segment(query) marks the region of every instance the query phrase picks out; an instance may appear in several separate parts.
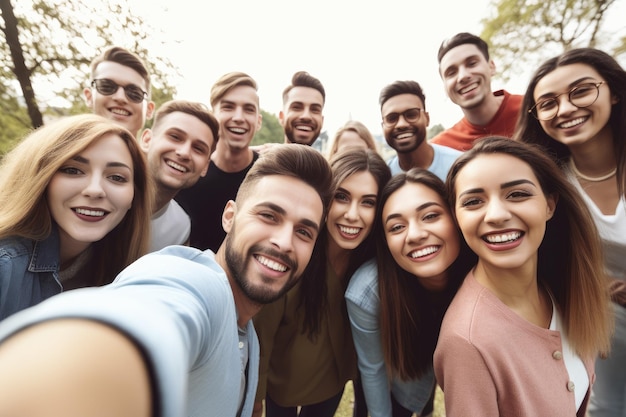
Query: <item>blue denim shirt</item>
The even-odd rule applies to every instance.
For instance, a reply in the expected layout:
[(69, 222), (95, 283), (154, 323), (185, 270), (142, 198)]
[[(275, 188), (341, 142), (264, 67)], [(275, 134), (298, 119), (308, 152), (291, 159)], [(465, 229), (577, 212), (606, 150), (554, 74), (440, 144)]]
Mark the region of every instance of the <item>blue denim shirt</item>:
[(434, 373), (432, 367), (422, 378), (406, 381), (395, 378), (389, 381), (384, 360), (379, 322), (380, 310), (380, 299), (378, 289), (377, 265), (374, 259), (363, 264), (352, 276), (345, 294), (355, 347), (357, 352), (360, 375), (368, 410), (371, 417), (387, 417), (392, 415), (391, 392), (398, 403), (407, 409), (419, 414), (428, 400), (435, 385)]
[(49, 237), (40, 241), (19, 237), (11, 237), (0, 240), (0, 320), (28, 307), (32, 306), (62, 291), (62, 286), (58, 276), (60, 251), (58, 233), (55, 227)]

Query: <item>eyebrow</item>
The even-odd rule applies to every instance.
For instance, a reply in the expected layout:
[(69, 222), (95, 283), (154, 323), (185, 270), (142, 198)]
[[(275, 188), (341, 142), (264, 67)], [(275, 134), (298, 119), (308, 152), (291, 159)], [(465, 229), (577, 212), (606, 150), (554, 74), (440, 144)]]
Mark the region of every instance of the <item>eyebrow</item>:
[[(109, 162), (105, 165), (108, 167), (124, 167), (130, 169), (128, 170), (133, 170), (127, 164), (120, 162)], [(79, 155), (73, 157), (72, 160), (84, 164), (89, 164), (89, 159), (83, 157)]]
[[(352, 193), (348, 190), (342, 187), (338, 187), (337, 191), (335, 192), (342, 192), (351, 196), (352, 196)], [(373, 193), (371, 194), (367, 194), (362, 196), (361, 198), (377, 198), (377, 194)]]
[[(268, 202), (262, 202), (258, 204), (257, 203), (256, 207), (265, 207), (270, 209), (284, 216), (287, 214), (286, 210), (280, 206), (274, 203)], [(319, 224), (314, 221), (309, 219), (304, 218), (299, 220), (299, 223), (312, 228), (317, 232), (319, 232)]]
[[(443, 207), (438, 203), (433, 201), (429, 201), (429, 202), (424, 203), (415, 208), (415, 212), (419, 212), (424, 210), (432, 206)], [(401, 213), (392, 213), (387, 216), (385, 220), (385, 224), (391, 220), (401, 217)]]
[[(504, 183), (500, 185), (500, 189), (504, 189), (512, 187), (517, 185), (526, 184), (533, 185), (531, 186), (536, 187), (536, 185), (531, 181), (527, 179), (519, 179), (521, 180), (516, 180)], [(459, 194), (459, 198), (466, 194), (472, 194), (477, 193), (484, 192), (484, 188), (475, 188), (467, 190)]]
[[(580, 83), (584, 81), (588, 81), (595, 80), (595, 78), (591, 76), (586, 76), (578, 79), (568, 84), (568, 88), (570, 89), (574, 87)], [(549, 92), (547, 93), (542, 95), (538, 97), (537, 102), (539, 99), (546, 98), (552, 98), (552, 96), (556, 96), (557, 94), (553, 92)], [(568, 93), (569, 91), (565, 92)]]

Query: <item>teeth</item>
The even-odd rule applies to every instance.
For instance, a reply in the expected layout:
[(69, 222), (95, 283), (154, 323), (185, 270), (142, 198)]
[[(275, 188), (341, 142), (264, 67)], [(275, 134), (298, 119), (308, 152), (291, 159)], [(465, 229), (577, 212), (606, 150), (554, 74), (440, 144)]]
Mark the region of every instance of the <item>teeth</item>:
[(242, 128), (229, 128), (227, 129), (233, 133), (239, 134), (243, 134), (246, 133), (246, 130)]
[(130, 112), (126, 111), (127, 110), (116, 108), (114, 108), (110, 110), (112, 113), (125, 116), (129, 116), (130, 114)]
[(478, 86), (478, 84), (477, 83), (473, 83), (468, 86), (464, 88), (459, 91), (462, 94), (464, 94), (472, 90)]
[(438, 248), (437, 246), (430, 246), (411, 253), (410, 252), (410, 256), (415, 259), (421, 257), (426, 256), (435, 252), (439, 249)]
[(398, 134), (396, 137), (396, 139), (400, 140), (403, 139), (410, 137), (413, 135), (413, 132), (406, 132), (404, 133)]
[(181, 165), (178, 164), (172, 161), (167, 161), (166, 164), (171, 167), (179, 171), (183, 172), (187, 172), (187, 169)]
[(561, 128), (570, 128), (583, 123), (586, 119), (586, 117), (580, 117), (573, 120), (562, 123), (560, 125)]
[(503, 243), (512, 241), (516, 240), (521, 236), (521, 232), (510, 232), (512, 233), (508, 233), (497, 235), (492, 235), (486, 236), (486, 240), (490, 243)]
[(257, 256), (256, 258), (260, 263), (269, 268), (276, 271), (280, 272), (284, 272), (288, 269), (287, 268), (286, 266), (275, 261), (269, 259), (262, 256)]
[(352, 227), (347, 227), (340, 225), (339, 224), (339, 228), (341, 232), (346, 234), (355, 235), (359, 233), (361, 229), (360, 228)]
[(78, 208), (74, 210), (79, 214), (96, 217), (101, 217), (105, 215), (105, 212), (101, 210), (89, 210)]
[(297, 124), (296, 129), (304, 131), (311, 131), (314, 129), (310, 126), (302, 125), (298, 125)]

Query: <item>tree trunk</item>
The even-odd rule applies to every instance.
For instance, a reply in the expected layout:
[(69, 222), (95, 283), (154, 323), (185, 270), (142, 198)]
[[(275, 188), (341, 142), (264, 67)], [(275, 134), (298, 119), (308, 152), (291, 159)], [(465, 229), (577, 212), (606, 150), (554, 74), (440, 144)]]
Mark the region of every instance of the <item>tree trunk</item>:
[(43, 125), (43, 118), (37, 103), (31, 81), (31, 72), (27, 67), (25, 62), (23, 50), (19, 41), (18, 23), (13, 11), (13, 7), (10, 0), (0, 0), (0, 11), (4, 20), (4, 27), (1, 28), (5, 33), (5, 37), (10, 49), (13, 66), (12, 70), (19, 82), (24, 98), (32, 125), (35, 129)]

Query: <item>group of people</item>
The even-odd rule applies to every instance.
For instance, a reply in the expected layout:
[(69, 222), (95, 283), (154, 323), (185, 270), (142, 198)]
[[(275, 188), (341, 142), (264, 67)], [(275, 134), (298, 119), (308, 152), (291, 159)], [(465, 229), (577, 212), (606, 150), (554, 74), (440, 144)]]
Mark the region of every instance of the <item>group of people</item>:
[[(384, 139), (397, 155), (385, 162), (369, 130), (359, 121), (349, 121), (337, 132), (327, 156), (310, 147), (322, 129), (326, 95), (322, 82), (305, 71), (297, 72), (284, 92), (279, 120), (284, 130), (283, 145), (249, 146), (262, 123), (256, 80), (241, 71), (225, 74), (211, 87), (210, 108), (198, 103), (175, 99), (155, 109), (150, 99), (150, 76), (141, 60), (124, 48), (112, 47), (92, 62), (90, 83), (83, 94), (94, 114), (68, 117), (34, 131), (2, 158), (0, 183), (0, 415), (233, 416), (334, 416), (348, 380), (354, 382), (354, 417), (430, 416), (437, 385), (443, 390), (447, 416), (623, 416), (626, 412), (626, 139), (626, 71), (607, 53), (590, 47), (570, 50), (541, 64), (523, 96), (490, 89), (495, 67), (483, 39), (461, 32), (440, 44), (439, 71), (448, 97), (464, 111), (461, 121), (427, 141), (429, 118), (422, 86), (414, 80), (396, 81), (381, 89), (379, 101)], [(141, 129), (154, 114), (152, 128)]]

